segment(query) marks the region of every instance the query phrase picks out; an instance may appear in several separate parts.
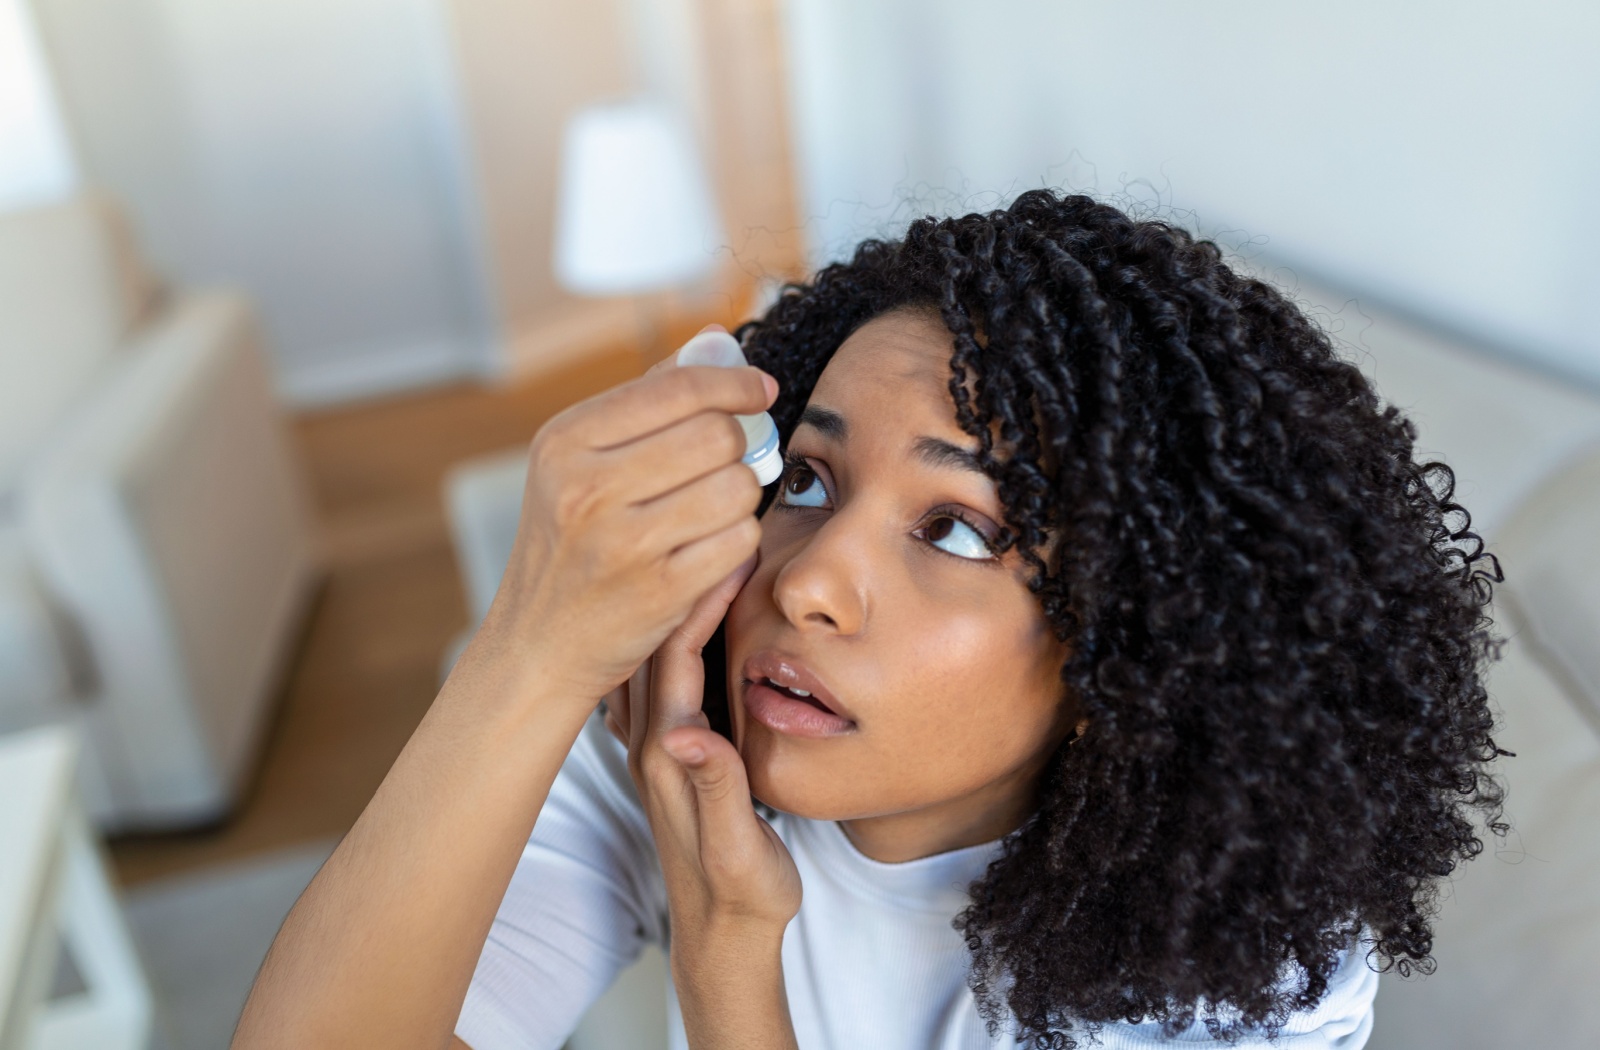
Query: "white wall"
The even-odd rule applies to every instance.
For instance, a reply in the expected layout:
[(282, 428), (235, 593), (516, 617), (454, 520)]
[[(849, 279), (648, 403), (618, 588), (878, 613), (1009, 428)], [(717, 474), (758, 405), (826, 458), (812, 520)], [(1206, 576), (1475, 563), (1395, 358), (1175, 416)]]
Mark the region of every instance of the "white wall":
[(788, 0), (796, 131), (806, 203), (819, 259), (833, 256), (860, 237), (922, 212), (988, 207), (1041, 182), (1120, 195), (1343, 287), (1575, 378), (1600, 384), (1600, 209), (1600, 6), (1586, 0), (1551, 0), (1538, 4), (1353, 0), (1313, 5), (1262, 0), (1103, 2), (1029, 0)]
[(492, 309), (482, 274), (447, 36), (435, 0), (33, 0), (88, 178), (107, 185), (131, 208), (147, 250), (160, 270), (182, 284), (237, 283), (252, 293), (264, 313), (281, 388), (296, 402), (314, 403), (374, 393), (480, 370), (490, 351)]
[(27, 206), (64, 196), (75, 186), (76, 172), (30, 14), (20, 0), (0, 0), (0, 210)]

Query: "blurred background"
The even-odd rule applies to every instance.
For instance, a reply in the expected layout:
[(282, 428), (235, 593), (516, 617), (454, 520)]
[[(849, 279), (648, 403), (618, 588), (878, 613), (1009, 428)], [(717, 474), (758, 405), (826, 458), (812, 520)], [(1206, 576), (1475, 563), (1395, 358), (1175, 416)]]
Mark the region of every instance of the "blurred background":
[[(1507, 567), (1495, 615), (1510, 644), (1490, 683), (1503, 717), (1513, 831), (1444, 887), (1434, 978), (1385, 977), (1372, 1046), (1586, 1046), (1600, 1024), (1600, 640), (1600, 318), (1600, 9), (1587, 2), (1226, 3), (917, 0), (0, 0), (0, 1010), (0, 1047), (222, 1047), (276, 924), (383, 777), (493, 593), (516, 523), (523, 445), (561, 407), (637, 374), (707, 322), (738, 323), (789, 280), (919, 216), (995, 208), (1036, 185), (1078, 190), (1197, 231), (1305, 304), (1458, 473), (1460, 496)], [(659, 971), (640, 968), (572, 1039), (573, 1049), (661, 1044)]]

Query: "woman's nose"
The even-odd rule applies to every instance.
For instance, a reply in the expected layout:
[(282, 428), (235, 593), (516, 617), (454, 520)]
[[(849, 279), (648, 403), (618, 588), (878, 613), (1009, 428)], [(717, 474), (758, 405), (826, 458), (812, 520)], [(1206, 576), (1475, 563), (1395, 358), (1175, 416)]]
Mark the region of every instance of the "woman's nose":
[(843, 514), (837, 514), (801, 542), (793, 554), (779, 570), (774, 580), (774, 600), (785, 617), (802, 632), (818, 631), (849, 636), (859, 633), (865, 624), (867, 610), (863, 537), (850, 535), (848, 520)]

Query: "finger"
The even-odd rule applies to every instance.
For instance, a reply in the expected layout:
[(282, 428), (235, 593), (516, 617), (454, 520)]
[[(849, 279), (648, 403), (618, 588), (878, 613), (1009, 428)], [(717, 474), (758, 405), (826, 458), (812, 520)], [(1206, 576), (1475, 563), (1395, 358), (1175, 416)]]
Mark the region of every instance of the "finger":
[(602, 393), (574, 408), (569, 422), (570, 432), (580, 443), (597, 450), (617, 447), (709, 409), (735, 414), (761, 413), (775, 400), (777, 381), (752, 366), (725, 368), (705, 366), (684, 366), (664, 369), (630, 381)]
[(627, 508), (625, 529), (636, 549), (657, 557), (666, 557), (679, 548), (713, 534), (743, 519), (753, 520), (760, 503), (762, 489), (753, 471), (742, 463), (733, 462), (672, 492), (661, 495), (651, 501)]
[(629, 719), (628, 728), (628, 742), (630, 759), (640, 755), (646, 743), (646, 733), (649, 727), (650, 687), (653, 659), (653, 655), (640, 664), (625, 685), (628, 696)]
[(704, 646), (726, 614), (728, 607), (755, 570), (759, 560), (759, 554), (752, 554), (697, 601), (684, 621), (667, 638), (653, 656), (650, 711), (652, 733), (659, 737), (679, 726), (709, 725), (703, 710), (705, 668), (701, 656)]
[(759, 552), (754, 552), (710, 589), (696, 604), (684, 621), (669, 637), (669, 643), (676, 641), (681, 650), (698, 656), (725, 615), (728, 608), (759, 565)]
[(740, 462), (746, 450), (747, 442), (743, 428), (733, 416), (723, 412), (708, 411), (699, 413), (627, 444), (592, 454), (590, 469), (606, 477), (615, 489), (627, 493), (630, 503), (643, 503), (707, 475), (722, 467)]
[(732, 744), (709, 728), (678, 727), (662, 739), (662, 747), (683, 767), (693, 787), (696, 801), (695, 829), (682, 825), (684, 814), (668, 813), (678, 834), (691, 837), (697, 829), (701, 862), (709, 870), (718, 864), (736, 867), (754, 861), (770, 848), (753, 808), (743, 760)]
[(603, 720), (606, 730), (623, 745), (628, 746), (628, 734), (618, 722), (614, 712), (608, 709)]
[(762, 535), (762, 527), (759, 519), (746, 515), (718, 532), (679, 547), (667, 556), (664, 572), (668, 578), (677, 581), (707, 581), (699, 584), (699, 594), (712, 587), (758, 551)]
[(627, 684), (626, 679), (602, 698), (600, 705), (604, 712), (603, 720), (609, 729), (615, 726), (621, 733), (614, 733), (625, 746), (628, 742), (628, 703)]
[(603, 709), (615, 715), (619, 715), (625, 718), (627, 713), (625, 708), (627, 703), (626, 679), (601, 698), (600, 705)]

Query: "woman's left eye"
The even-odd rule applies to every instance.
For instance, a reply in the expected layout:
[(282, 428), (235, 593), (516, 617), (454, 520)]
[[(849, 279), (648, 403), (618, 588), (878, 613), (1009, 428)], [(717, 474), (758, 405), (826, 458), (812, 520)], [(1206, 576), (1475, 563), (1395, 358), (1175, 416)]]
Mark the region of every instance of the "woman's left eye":
[(785, 475), (782, 479), (778, 498), (782, 504), (789, 506), (820, 507), (826, 502), (827, 494), (820, 478), (806, 463), (790, 461)]
[(974, 560), (987, 560), (996, 557), (985, 537), (974, 527), (956, 516), (945, 513), (935, 517), (923, 531), (925, 539), (940, 549), (957, 556)]

